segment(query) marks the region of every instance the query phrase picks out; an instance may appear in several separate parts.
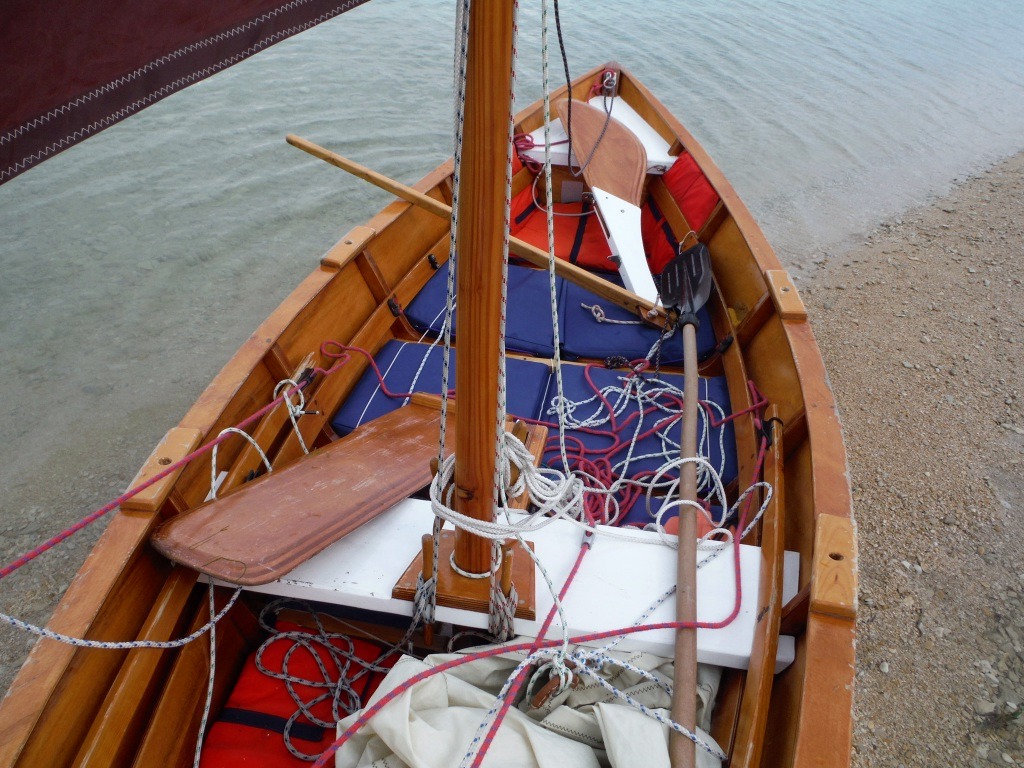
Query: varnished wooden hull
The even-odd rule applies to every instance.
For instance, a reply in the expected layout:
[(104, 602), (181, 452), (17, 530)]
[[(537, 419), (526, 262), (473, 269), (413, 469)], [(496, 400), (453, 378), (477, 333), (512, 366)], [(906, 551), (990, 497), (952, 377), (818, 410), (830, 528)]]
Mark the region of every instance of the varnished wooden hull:
[[(762, 525), (761, 543), (764, 554), (757, 635), (749, 673), (728, 676), (717, 708), (715, 736), (732, 754), (732, 766), (841, 766), (849, 763), (853, 688), (856, 569), (850, 497), (840, 425), (819, 352), (796, 291), (752, 217), (701, 147), (646, 89), (624, 71), (620, 94), (673, 145), (690, 151), (721, 200), (699, 235), (711, 251), (716, 283), (709, 307), (718, 336), (735, 338), (720, 360), (736, 411), (748, 404), (747, 378), (769, 399), (782, 423), (764, 469), (778, 494)], [(140, 478), (206, 442), (269, 402), (276, 382), (291, 375), (303, 359), (329, 338), (375, 351), (404, 329), (387, 304), (392, 298), (405, 307), (433, 274), (427, 256), (447, 257), (449, 222), (406, 202), (394, 202), (366, 224), (347, 233), (233, 357), (151, 456)], [(44, 639), (37, 644), (0, 708), (0, 765), (190, 765), (207, 677), (207, 638), (179, 650), (86, 651)], [(109, 640), (177, 638), (205, 622), (207, 608), (194, 574), (167, 562), (148, 545), (150, 534), (163, 520), (202, 503), (209, 489), (209, 466), (205, 457), (128, 503), (116, 514), (54, 613), (49, 629), (75, 636)], [(322, 444), (331, 438), (328, 421), (366, 366), (358, 360), (313, 386), (307, 415), (299, 422), (307, 442)], [(258, 633), (253, 616), (241, 603), (218, 628), (217, 706)], [(298, 458), (301, 450), (286, 418), (261, 425), (276, 467)], [(241, 440), (223, 445), (218, 464), (229, 471), (226, 489), (239, 485), (259, 461)], [(788, 606), (781, 599), (781, 549), (800, 551), (802, 589)], [(749, 476), (757, 448), (752, 422), (742, 419), (735, 427), (741, 476)], [(772, 672), (779, 625), (797, 637), (796, 661), (777, 677)], [(450, 164), (443, 165), (414, 186), (435, 198), (450, 203)], [(648, 187), (679, 236), (688, 228), (657, 178)], [(520, 115), (520, 129), (533, 130), (542, 120), (536, 106)], [(582, 95), (598, 70), (577, 81)]]

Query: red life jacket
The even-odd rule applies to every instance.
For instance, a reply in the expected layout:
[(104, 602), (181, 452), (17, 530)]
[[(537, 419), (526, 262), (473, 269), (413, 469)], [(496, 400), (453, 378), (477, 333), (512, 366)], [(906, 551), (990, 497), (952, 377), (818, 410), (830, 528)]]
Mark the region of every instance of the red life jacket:
[[(556, 203), (554, 207), (558, 215), (553, 218), (556, 257), (585, 268), (597, 271), (615, 272), (617, 267), (609, 258), (610, 250), (596, 214), (590, 203)], [(532, 187), (528, 186), (513, 199), (509, 233), (547, 253), (548, 247), (546, 214), (534, 204)]]
[[(201, 767), (258, 765), (272, 768), (310, 764), (290, 754), (285, 745), (283, 731), (287, 721), (297, 709), (284, 681), (263, 674), (255, 664), (255, 651), (248, 659), (236, 685), (218, 719), (209, 730), (202, 750)], [(323, 728), (300, 714), (290, 730), (293, 746), (307, 754), (320, 754), (336, 739), (334, 728)], [(290, 655), (287, 672), (292, 676), (306, 680), (322, 680), (323, 675), (310, 650), (300, 646)], [(264, 668), (280, 673), (285, 654), (293, 643), (285, 638), (272, 643), (262, 654)], [(367, 701), (385, 675), (377, 671), (361, 678), (352, 686), (363, 702)], [(382, 654), (382, 648), (368, 641), (352, 638), (355, 654), (361, 659), (372, 662)], [(326, 689), (300, 684), (292, 684), (298, 695), (307, 702), (325, 693)], [(316, 652), (330, 675), (336, 680), (340, 670), (327, 651), (314, 644)], [(331, 702), (326, 699), (310, 708), (316, 717), (325, 722), (332, 721)], [(276, 628), (283, 632), (302, 632), (315, 636), (312, 631), (280, 620)], [(394, 654), (382, 664), (389, 667), (396, 662), (399, 654)], [(332, 641), (333, 645), (343, 650), (349, 649), (343, 641)], [(362, 669), (353, 664), (348, 674), (353, 675)]]
[[(695, 232), (699, 232), (718, 203), (719, 197), (690, 154), (684, 152), (662, 177), (667, 190), (678, 205), (687, 222)], [(643, 242), (652, 274), (660, 274), (664, 268), (677, 254), (678, 244), (668, 224), (652, 199), (641, 210), (641, 223)]]

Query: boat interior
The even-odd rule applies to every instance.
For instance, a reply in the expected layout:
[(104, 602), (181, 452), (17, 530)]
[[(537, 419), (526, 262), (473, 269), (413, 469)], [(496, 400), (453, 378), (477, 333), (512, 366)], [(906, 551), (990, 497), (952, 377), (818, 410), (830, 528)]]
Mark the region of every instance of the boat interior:
[[(16, 764), (190, 765), (205, 707), (210, 708), (202, 765), (236, 764), (244, 755), (286, 761), (323, 752), (338, 736), (327, 724), (363, 707), (397, 659), (396, 644), (418, 658), (488, 643), (490, 626), (477, 604), (440, 602), (430, 630), (408, 631), (432, 519), (427, 490), (436, 470), (438, 428), (446, 418), (459, 430), (458, 395), (446, 417), (438, 410), (455, 377), (443, 378), (449, 297), (450, 220), (423, 206), (400, 200), (344, 235), (278, 309), (259, 327), (152, 455), (132, 486), (176, 468), (123, 504), (53, 618), (51, 629), (94, 639), (172, 640), (205, 627), (213, 611), (231, 607), (216, 627), (212, 697), (208, 705), (209, 636), (175, 649), (96, 650), (41, 640), (4, 704), (5, 758)], [(699, 577), (702, 620), (722, 618), (738, 595), (730, 538), (743, 539), (743, 635), (731, 640), (711, 629), (698, 630), (699, 660), (720, 667), (715, 700), (705, 711), (708, 732), (734, 766), (789, 765), (849, 728), (855, 600), (854, 548), (843, 450), (830, 394), (798, 292), (745, 209), (698, 144), (628, 72), (621, 72), (614, 108), (646, 148), (638, 243), (655, 281), (681, 248), (702, 243), (709, 253), (715, 281), (697, 317), (701, 413), (698, 450), (715, 473), (700, 470), (701, 533), (727, 553)], [(551, 179), (543, 174), (543, 113), (534, 106), (517, 119), (509, 234), (540, 251), (548, 252), (547, 194), (552, 193), (554, 254), (591, 278), (582, 283), (511, 253), (507, 278), (507, 422), (538, 467), (584, 473), (586, 524), (657, 542), (675, 533), (679, 504), (664, 504), (679, 470), (658, 471), (678, 455), (683, 383), (681, 336), (662, 314), (641, 314), (620, 296), (635, 283), (609, 245), (609, 217), (600, 215), (592, 188), (570, 169), (567, 144), (554, 133)], [(598, 540), (591, 584), (565, 600), (574, 635), (635, 623), (637, 606), (676, 582), (649, 574), (658, 546), (600, 561)], [(513, 635), (535, 637), (553, 601), (541, 577), (519, 590)], [(533, 543), (539, 555), (570, 541), (565, 558), (551, 554), (552, 581), (570, 570), (584, 532), (549, 529)], [(222, 440), (212, 458), (177, 463), (273, 401), (290, 384), (289, 407), (272, 408)], [(453, 204), (450, 162), (416, 183), (415, 190), (445, 206)], [(620, 648), (671, 656), (672, 630), (629, 635)], [(575, 81), (571, 97), (603, 110), (602, 67)], [(609, 580), (632, 596), (618, 614)], [(533, 573), (532, 561), (518, 552), (513, 567)], [(451, 335), (452, 366), (459, 364), (459, 337)], [(287, 689), (315, 704), (295, 705)], [(334, 687), (311, 684), (327, 675)]]

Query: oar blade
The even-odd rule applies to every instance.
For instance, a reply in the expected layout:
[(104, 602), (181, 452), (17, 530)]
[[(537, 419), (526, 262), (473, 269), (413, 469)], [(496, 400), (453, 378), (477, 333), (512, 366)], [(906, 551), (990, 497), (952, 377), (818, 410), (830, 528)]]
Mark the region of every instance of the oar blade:
[(712, 273), (709, 252), (705, 244), (700, 243), (683, 251), (670, 262), (662, 272), (660, 293), (663, 305), (667, 308), (674, 309), (683, 315), (696, 313), (708, 300), (712, 285)]

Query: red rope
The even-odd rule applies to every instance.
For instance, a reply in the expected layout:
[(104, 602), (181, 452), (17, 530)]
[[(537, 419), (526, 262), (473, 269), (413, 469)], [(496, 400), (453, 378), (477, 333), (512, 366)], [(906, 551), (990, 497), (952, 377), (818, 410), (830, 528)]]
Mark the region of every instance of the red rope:
[[(544, 145), (538, 145), (530, 134), (526, 133), (514, 134), (513, 141), (513, 146), (518, 157), (523, 166), (529, 170), (535, 177), (543, 168), (543, 163), (525, 155), (526, 151)], [(550, 146), (554, 147), (561, 144), (569, 144), (569, 139), (551, 142)]]
[(747, 384), (753, 403), (743, 410), (734, 412), (725, 417), (720, 420), (716, 420), (713, 410), (707, 402), (701, 400), (701, 404), (708, 414), (712, 428), (717, 428), (744, 415), (751, 413), (755, 414), (756, 427), (760, 428), (760, 417), (762, 410), (770, 403), (767, 399), (757, 388), (752, 380), (748, 380)]
[[(361, 714), (321, 756), (314, 764), (314, 768), (325, 766), (332, 755), (386, 705), (418, 683), (432, 676), (473, 661), (505, 653), (532, 652), (561, 645), (561, 640), (542, 640), (551, 617), (550, 612), (545, 626), (533, 642), (498, 646), (454, 659), (416, 674), (385, 694)], [(742, 578), (740, 554), (741, 538), (753, 494), (745, 499), (737, 526), (739, 533), (733, 540), (734, 586), (736, 596), (732, 610), (724, 619), (714, 622), (665, 622), (617, 629), (571, 637), (568, 642), (576, 645), (643, 632), (664, 629), (721, 629), (732, 623), (738, 615), (742, 605)], [(494, 735), (514, 697), (514, 693), (510, 690), (495, 722), (488, 732), (473, 764), (477, 768), (493, 740)], [(768, 446), (767, 439), (762, 437), (752, 477), (752, 484), (760, 478)], [(560, 598), (564, 595), (577, 571), (586, 548), (583, 548), (560, 594)], [(521, 688), (522, 679), (517, 679), (512, 685), (516, 692)], [(753, 392), (760, 401), (764, 399), (750, 383)], [(755, 421), (760, 424), (760, 416), (755, 414)], [(519, 677), (525, 678), (525, 671)]]
[(604, 79), (606, 75), (611, 74), (617, 76), (616, 71), (611, 69), (604, 69), (599, 75), (595, 83), (591, 87), (589, 94), (592, 97), (601, 93), (604, 87)]
[[(666, 431), (681, 420), (682, 400), (678, 395), (665, 392), (660, 395), (657, 404), (630, 412), (622, 419), (615, 414), (611, 403), (591, 377), (591, 371), (599, 365), (591, 364), (584, 368), (585, 379), (595, 399), (599, 401), (608, 415), (608, 429), (581, 427), (573, 429), (574, 433), (586, 434), (608, 440), (609, 444), (602, 448), (588, 448), (577, 435), (566, 435), (568, 465), (561, 468), (565, 471), (581, 472), (587, 487), (599, 492), (587, 495), (585, 505), (590, 515), (603, 524), (612, 524), (609, 501), (599, 493), (610, 487), (618, 478), (612, 470), (612, 458), (627, 448), (634, 440), (630, 427), (638, 420), (644, 420), (665, 410), (676, 409), (677, 413), (667, 413), (650, 427), (635, 436), (637, 442)], [(738, 417), (750, 413), (755, 413), (755, 420), (768, 401), (751, 382), (747, 382), (753, 405), (720, 420), (716, 419), (711, 405), (705, 401), (700, 402), (708, 413), (710, 428), (718, 429)], [(619, 510), (629, 511), (643, 492), (638, 482), (654, 473), (645, 471), (623, 478), (624, 484), (617, 494)], [(642, 375), (650, 366), (648, 359), (630, 361), (631, 371), (625, 378)], [(546, 455), (554, 453), (560, 447), (558, 435), (549, 438), (545, 451)], [(544, 420), (522, 419), (528, 422), (545, 426), (552, 430), (557, 430), (557, 424)], [(561, 465), (561, 456), (549, 458), (550, 466)], [(623, 434), (629, 434), (629, 439), (623, 439)]]
[[(412, 397), (413, 392), (394, 393), (385, 385), (385, 379), (378, 366), (376, 361), (369, 351), (357, 346), (344, 345), (332, 340), (322, 343), (321, 352), (327, 358), (341, 360), (343, 365), (349, 358), (348, 352), (355, 352), (365, 357), (377, 377), (380, 390), (386, 396), (392, 399), (404, 399)], [(328, 345), (335, 345), (341, 352), (331, 352), (327, 350)], [(455, 389), (450, 389), (447, 397), (454, 397)]]
[[(525, 667), (513, 682), (506, 694), (492, 724), (484, 738), (472, 764), (472, 768), (479, 767), (495, 737), (498, 730), (519, 691), (529, 675), (529, 667)], [(564, 599), (581, 565), (583, 558), (590, 548), (592, 534), (588, 533), (584, 543), (581, 547), (575, 562), (560, 591), (558, 597), (559, 603)], [(553, 604), (528, 654), (536, 653), (557, 613), (557, 603)]]

